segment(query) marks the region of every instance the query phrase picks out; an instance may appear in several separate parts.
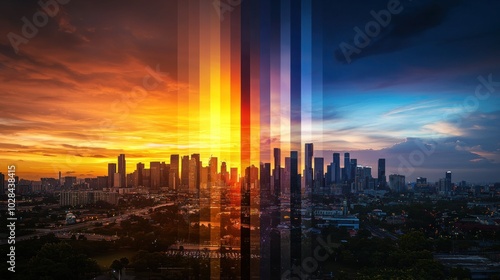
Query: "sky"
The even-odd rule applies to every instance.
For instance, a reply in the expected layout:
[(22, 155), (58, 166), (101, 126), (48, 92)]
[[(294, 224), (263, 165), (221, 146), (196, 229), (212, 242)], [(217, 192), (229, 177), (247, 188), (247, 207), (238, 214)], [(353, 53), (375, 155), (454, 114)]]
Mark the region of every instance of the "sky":
[(401, 1), (248, 1), (222, 1), (219, 7), (212, 1), (61, 1), (45, 10), (35, 1), (3, 1), (0, 5), (0, 161), (0, 172), (7, 173), (7, 165), (16, 164), (20, 177), (37, 180), (41, 177), (56, 177), (58, 171), (81, 178), (106, 174), (107, 162), (115, 162), (119, 153), (127, 154), (127, 171), (132, 171), (137, 162), (169, 161), (169, 155), (200, 153), (204, 165), (212, 155), (235, 166), (271, 161), (271, 148), (280, 147), (286, 155), (292, 149), (303, 151), (304, 143), (314, 142), (316, 156), (324, 156), (329, 164), (333, 152), (348, 152), (361, 163), (376, 168), (378, 158), (387, 158), (387, 174), (405, 174), (409, 182), (420, 176), (436, 181), (450, 169), (453, 173), (453, 181), (486, 182), (500, 181), (500, 97), (500, 2), (407, 0)]

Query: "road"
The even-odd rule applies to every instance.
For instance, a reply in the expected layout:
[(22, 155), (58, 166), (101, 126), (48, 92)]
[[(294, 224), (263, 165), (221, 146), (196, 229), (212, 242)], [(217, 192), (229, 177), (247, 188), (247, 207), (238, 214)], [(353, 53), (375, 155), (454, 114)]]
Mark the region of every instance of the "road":
[(385, 230), (375, 226), (369, 225), (368, 226), (367, 224), (366, 229), (370, 231), (374, 237), (383, 238), (389, 238), (394, 241), (398, 239), (399, 238), (395, 235)]
[[(114, 222), (119, 222), (128, 218), (129, 216), (134, 215), (142, 216), (147, 215), (143, 213), (149, 214), (149, 208), (154, 210), (161, 207), (169, 206), (173, 206), (175, 204), (172, 202), (151, 207), (147, 207), (139, 209), (133, 210), (130, 212), (117, 216), (101, 219), (99, 220), (87, 221), (71, 225), (66, 225), (58, 228), (50, 229), (35, 229), (37, 232), (33, 234), (25, 235), (16, 237), (16, 243), (38, 237), (50, 234), (51, 232), (57, 236), (63, 236), (66, 234), (82, 230), (83, 229), (88, 229), (94, 226), (95, 222), (107, 223)], [(7, 240), (1, 240), (0, 245), (3, 245), (7, 243)], [(87, 236), (90, 234), (84, 234)]]

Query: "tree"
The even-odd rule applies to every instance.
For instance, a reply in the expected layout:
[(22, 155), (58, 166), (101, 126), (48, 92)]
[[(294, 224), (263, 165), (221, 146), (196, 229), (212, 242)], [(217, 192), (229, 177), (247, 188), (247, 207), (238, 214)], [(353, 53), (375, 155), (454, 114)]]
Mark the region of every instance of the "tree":
[(122, 273), (122, 271), (129, 263), (129, 262), (128, 258), (124, 257), (119, 260), (114, 260), (111, 265), (110, 268), (117, 271), (119, 275), (120, 277)]
[(86, 279), (94, 277), (100, 273), (99, 267), (95, 260), (89, 258), (85, 255), (75, 251), (68, 243), (46, 243), (40, 250), (29, 262), (28, 279)]
[(406, 234), (405, 234), (400, 238), (399, 243), (400, 248), (404, 251), (413, 251), (430, 250), (431, 245), (422, 232), (418, 231), (413, 231)]

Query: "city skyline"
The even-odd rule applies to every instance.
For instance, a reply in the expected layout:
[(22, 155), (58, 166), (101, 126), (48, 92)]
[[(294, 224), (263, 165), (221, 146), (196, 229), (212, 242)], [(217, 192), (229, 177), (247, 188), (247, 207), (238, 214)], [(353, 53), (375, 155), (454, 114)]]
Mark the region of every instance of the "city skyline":
[[(172, 160), (177, 164), (175, 168), (179, 182), (184, 187), (188, 187), (192, 183), (186, 184), (183, 177), (189, 178), (192, 167), (191, 161), (197, 159), (197, 166), (214, 170), (206, 172), (222, 175), (226, 170), (229, 181), (229, 176), (233, 177), (233, 174), (229, 175), (229, 171), (237, 170), (237, 176), (238, 180), (244, 177), (245, 170), (248, 166), (241, 169), (232, 165), (228, 161), (221, 160), (216, 157), (210, 157), (205, 163), (199, 158), (199, 154), (195, 153), (190, 155), (185, 155), (173, 154), (169, 155), (170, 160), (162, 159), (145, 162), (126, 161), (128, 165), (127, 169), (133, 171), (129, 173), (125, 173), (125, 176), (132, 175), (135, 171), (150, 170), (153, 168), (160, 168), (160, 165), (166, 164), (170, 168)], [(331, 182), (325, 184), (335, 184), (344, 182), (347, 176), (347, 180), (352, 180), (352, 175), (344, 175), (344, 171), (354, 175), (353, 162), (357, 162), (356, 167), (369, 168), (371, 176), (379, 183), (388, 184), (390, 175), (406, 176), (395, 172), (386, 172), (386, 158), (378, 158), (375, 165), (364, 164), (365, 162), (357, 158), (351, 157), (351, 153), (346, 153), (338, 158), (343, 160), (344, 164), (339, 166), (338, 176), (334, 168), (330, 166), (335, 163), (335, 155), (340, 153), (334, 152), (330, 154), (330, 159), (316, 156), (312, 157), (311, 168), (312, 175), (311, 182), (316, 181), (317, 175), (317, 162), (322, 162), (320, 174), (323, 176), (322, 180), (326, 180), (326, 175), (331, 172), (332, 175)], [(58, 171), (61, 178), (70, 177), (75, 177), (80, 180), (105, 176), (109, 186), (124, 188), (129, 186), (125, 184), (114, 182), (118, 177), (122, 177), (117, 169), (118, 163), (122, 157), (125, 162), (126, 154), (119, 154), (117, 162), (105, 162), (107, 172), (88, 176), (91, 174), (80, 175)], [(283, 169), (290, 160), (291, 153), (297, 153), (297, 151), (290, 151), (290, 154), (283, 155), (278, 147), (273, 149), (280, 151), (274, 158), (273, 161), (267, 162), (254, 163), (251, 165), (261, 169), (263, 165), (269, 164), (274, 173), (277, 163), (279, 163), (278, 168)], [(435, 179), (424, 174), (419, 174), (415, 176), (406, 178), (406, 183), (418, 183), (418, 178), (425, 178), (427, 182), (439, 183), (439, 181), (448, 176), (441, 176)], [(304, 181), (303, 190), (316, 186), (313, 184), (308, 185), (306, 177), (306, 170), (305, 168), (297, 172)], [(460, 176), (460, 174), (454, 173), (454, 182), (464, 182), (475, 184), (479, 183), (463, 180)], [(49, 176), (43, 176), (34, 178), (24, 177), (19, 179), (36, 181), (42, 178), (56, 178)], [(454, 171), (447, 169), (439, 170), (441, 175)], [(187, 158), (187, 166), (185, 163), (179, 164), (179, 158)], [(346, 159), (349, 161), (349, 165), (350, 171), (345, 170)], [(300, 159), (298, 158), (297, 166), (301, 165)], [(199, 187), (199, 173), (196, 178)], [(337, 176), (343, 180), (334, 181)], [(305, 143), (306, 147), (315, 143)], [(303, 162), (302, 166), (305, 167), (307, 163)], [(281, 158), (279, 162), (274, 161)], [(496, 183), (494, 181), (485, 183)], [(146, 167), (148, 163), (149, 168)]]

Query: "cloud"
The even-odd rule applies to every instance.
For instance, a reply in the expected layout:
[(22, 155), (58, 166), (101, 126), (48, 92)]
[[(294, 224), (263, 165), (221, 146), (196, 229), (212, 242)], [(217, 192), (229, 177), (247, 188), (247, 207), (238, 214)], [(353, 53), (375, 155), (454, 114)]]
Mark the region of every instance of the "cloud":
[[(444, 22), (449, 12), (461, 2), (454, 1), (440, 1), (442, 2), (431, 1), (418, 6), (408, 7), (404, 8), (401, 14), (393, 15), (390, 24), (386, 27), (381, 27), (381, 31), (379, 35), (371, 39), (369, 45), (361, 49), (359, 54), (354, 53), (350, 58), (352, 62), (365, 57), (394, 52), (414, 46), (416, 42), (412, 40), (423, 33), (440, 25)], [(348, 63), (341, 48), (335, 51), (335, 57), (339, 62)], [(359, 27), (363, 30), (368, 21)], [(351, 39), (350, 44), (354, 47), (354, 43)]]

